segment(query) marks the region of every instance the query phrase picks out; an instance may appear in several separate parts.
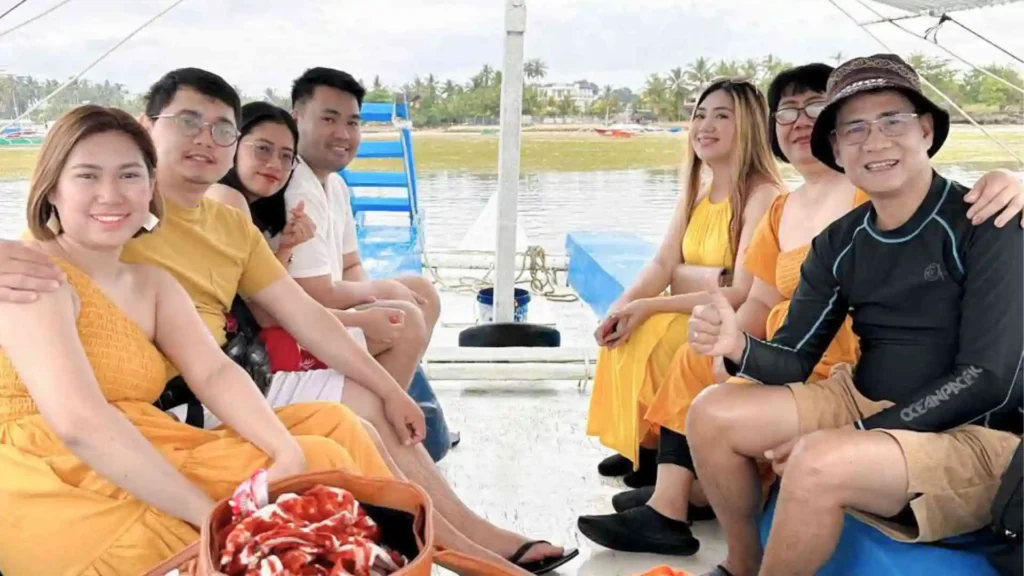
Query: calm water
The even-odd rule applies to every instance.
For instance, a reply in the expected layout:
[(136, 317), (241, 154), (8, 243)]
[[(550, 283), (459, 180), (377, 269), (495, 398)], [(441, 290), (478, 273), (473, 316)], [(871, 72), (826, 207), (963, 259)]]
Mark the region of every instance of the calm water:
[[(591, 172), (578, 173), (552, 172), (523, 175), (518, 200), (518, 220), (530, 243), (543, 246), (547, 252), (560, 253), (564, 251), (565, 235), (571, 231), (600, 230), (632, 232), (654, 241), (660, 238), (672, 213), (680, 187), (677, 170), (668, 169)], [(459, 172), (423, 173), (420, 178), (420, 204), (425, 212), (428, 248), (455, 248), (476, 220), (497, 187), (497, 175)], [(28, 181), (0, 182), (0, 238), (16, 238), (24, 229), (24, 205)], [(966, 184), (971, 184), (981, 175), (979, 171), (957, 166), (943, 166), (939, 171)]]

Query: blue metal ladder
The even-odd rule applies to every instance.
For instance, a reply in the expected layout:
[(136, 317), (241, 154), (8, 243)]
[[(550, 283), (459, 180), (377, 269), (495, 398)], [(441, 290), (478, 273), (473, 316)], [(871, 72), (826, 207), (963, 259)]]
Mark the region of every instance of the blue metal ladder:
[[(402, 159), (403, 168), (402, 172), (377, 172), (341, 170), (340, 174), (352, 191), (351, 202), (354, 217), (361, 222), (363, 212), (406, 212), (412, 225), (418, 212), (417, 185), (411, 135), (411, 126), (408, 105), (391, 102), (364, 102), (361, 109), (361, 115), (364, 122), (374, 122), (389, 123), (398, 128), (400, 137), (396, 140), (371, 140), (362, 142), (355, 158), (372, 159)], [(383, 196), (356, 193), (357, 188), (406, 189), (405, 197)]]

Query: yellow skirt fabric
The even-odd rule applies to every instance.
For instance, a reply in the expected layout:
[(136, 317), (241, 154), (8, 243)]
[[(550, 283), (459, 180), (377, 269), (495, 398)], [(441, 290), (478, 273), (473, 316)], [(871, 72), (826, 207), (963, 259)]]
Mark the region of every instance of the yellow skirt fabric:
[(588, 417), (587, 434), (598, 438), (602, 444), (637, 463), (640, 442), (648, 435), (658, 433), (644, 417), (668, 373), (677, 350), (686, 342), (689, 314), (658, 314), (651, 317), (635, 331), (627, 342), (614, 349), (601, 348), (598, 356)]
[[(139, 501), (96, 473), (68, 451), (39, 414), (0, 423), (0, 540), (3, 544), (0, 567), (5, 576), (63, 575), (116, 576), (137, 576), (196, 540), (199, 535), (189, 524)], [(229, 429), (203, 430), (180, 423), (151, 405), (139, 402), (114, 403), (165, 458), (216, 500), (227, 496), (257, 469), (271, 465), (268, 456)], [(338, 403), (295, 404), (276, 411), (279, 417), (297, 439), (305, 453), (309, 470), (343, 469), (356, 474), (390, 477), (389, 471), (362, 423), (349, 409)]]

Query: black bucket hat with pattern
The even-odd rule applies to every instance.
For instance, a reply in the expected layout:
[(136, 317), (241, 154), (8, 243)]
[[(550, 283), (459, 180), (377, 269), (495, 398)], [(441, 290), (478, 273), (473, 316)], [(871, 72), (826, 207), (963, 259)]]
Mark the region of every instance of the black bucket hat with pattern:
[(841, 65), (830, 75), (827, 88), (827, 99), (828, 103), (817, 119), (812, 132), (811, 147), (813, 156), (836, 171), (845, 171), (836, 163), (831, 143), (831, 136), (835, 128), (839, 108), (844, 101), (858, 94), (888, 89), (899, 91), (913, 102), (918, 112), (930, 114), (934, 121), (933, 143), (927, 154), (931, 157), (941, 148), (949, 133), (950, 119), (948, 113), (925, 96), (922, 90), (919, 76), (913, 68), (898, 56), (893, 54), (878, 54), (869, 57), (855, 58)]

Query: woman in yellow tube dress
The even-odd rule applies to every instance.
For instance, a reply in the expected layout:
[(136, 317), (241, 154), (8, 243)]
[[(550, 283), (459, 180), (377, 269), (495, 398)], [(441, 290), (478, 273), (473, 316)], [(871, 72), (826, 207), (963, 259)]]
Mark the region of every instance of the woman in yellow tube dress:
[[(152, 186), (156, 152), (144, 129), (124, 112), (85, 105), (57, 121), (41, 150), (29, 197), (29, 227), (43, 251), (57, 260), (69, 282), (24, 304), (0, 303), (0, 568), (6, 576), (51, 575), (137, 576), (198, 538), (197, 527), (214, 503), (263, 466), (272, 480), (309, 469), (343, 469), (359, 474), (388, 477), (392, 474), (360, 420), (339, 403), (296, 404), (273, 412), (248, 376), (219, 350), (184, 290), (165, 271), (119, 262), (121, 247), (162, 211)], [(198, 396), (232, 429), (204, 430), (182, 424), (152, 405), (167, 381), (164, 354), (184, 374)]]
[[(767, 104), (757, 87), (744, 80), (721, 80), (713, 83), (701, 94), (691, 122), (687, 162), (683, 179), (685, 188), (658, 253), (613, 306), (594, 334), (600, 348), (587, 425), (587, 434), (598, 437), (602, 444), (618, 453), (598, 466), (602, 475), (622, 475), (639, 468), (641, 472), (627, 477), (627, 483), (653, 484), (655, 429), (644, 416), (664, 379), (678, 348), (686, 342), (686, 330), (690, 310), (708, 299), (709, 290), (717, 289), (720, 278), (736, 273), (723, 291), (737, 307), (745, 298), (753, 279), (739, 266), (751, 234), (782, 186), (767, 140)], [(704, 169), (711, 174), (710, 184), (701, 186)], [(641, 443), (648, 449), (641, 456)], [(671, 296), (664, 295), (671, 284)]]

